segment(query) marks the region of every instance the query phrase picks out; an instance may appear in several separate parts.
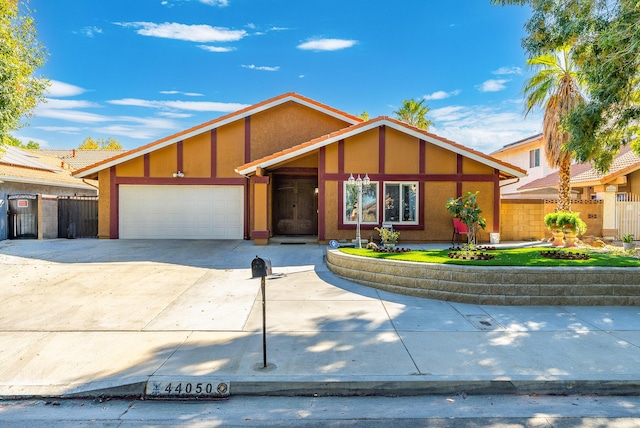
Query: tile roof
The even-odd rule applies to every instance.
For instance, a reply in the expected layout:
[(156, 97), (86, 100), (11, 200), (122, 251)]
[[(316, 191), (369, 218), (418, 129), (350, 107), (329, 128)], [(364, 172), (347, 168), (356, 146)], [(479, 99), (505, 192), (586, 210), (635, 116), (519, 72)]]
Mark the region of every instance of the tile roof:
[(39, 153), (50, 156), (56, 157), (64, 161), (65, 165), (69, 165), (73, 171), (77, 170), (96, 163), (127, 152), (127, 150), (90, 150), (68, 149), (43, 149), (39, 150), (34, 150), (35, 153)]
[(528, 137), (506, 145), (499, 149), (491, 153), (491, 156), (505, 151), (509, 151), (519, 146), (525, 146), (532, 143), (536, 143), (543, 139), (542, 133), (541, 133)]
[[(87, 189), (97, 187), (97, 182), (90, 180), (83, 180), (71, 176), (71, 170), (67, 168), (60, 168), (61, 161), (59, 158), (46, 155), (29, 150), (23, 150), (12, 147), (4, 147), (5, 152), (0, 159), (0, 181), (26, 183)], [(30, 160), (29, 164), (15, 162), (16, 157), (20, 158), (25, 157)]]
[(381, 116), (331, 133), (251, 162), (241, 166), (235, 170), (240, 174), (246, 175), (254, 173), (258, 167), (268, 167), (307, 153), (340, 140), (366, 131), (384, 125), (406, 133), (434, 144), (491, 166), (505, 173), (507, 177), (521, 177), (525, 175), (526, 171), (483, 153), (446, 139), (424, 130), (392, 118)]
[(289, 92), (212, 120), (132, 150), (116, 156), (110, 159), (104, 160), (82, 168), (74, 173), (75, 176), (82, 177), (91, 177), (96, 176), (99, 171), (170, 145), (210, 130), (254, 114), (264, 111), (281, 104), (291, 101), (298, 103), (341, 119), (349, 123), (355, 124), (363, 121), (363, 119), (339, 110), (311, 99), (295, 93)]
[[(571, 185), (586, 185), (587, 183), (604, 184), (619, 176), (627, 174), (636, 170), (640, 169), (640, 156), (631, 151), (630, 147), (624, 146), (613, 160), (609, 172), (605, 174), (599, 173), (590, 163), (582, 164), (573, 164), (571, 167)], [(548, 187), (557, 187), (559, 176), (557, 171), (551, 174), (523, 185), (517, 190), (530, 190)]]

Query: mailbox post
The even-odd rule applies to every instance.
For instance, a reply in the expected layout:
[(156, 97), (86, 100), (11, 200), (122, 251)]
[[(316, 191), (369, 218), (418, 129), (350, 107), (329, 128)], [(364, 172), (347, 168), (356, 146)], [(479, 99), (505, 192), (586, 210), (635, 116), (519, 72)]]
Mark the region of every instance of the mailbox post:
[(251, 264), (252, 274), (252, 278), (261, 277), (262, 310), (263, 326), (263, 368), (267, 368), (267, 357), (266, 334), (266, 291), (265, 282), (266, 276), (272, 274), (272, 267), (270, 259), (265, 257), (261, 258), (256, 255)]

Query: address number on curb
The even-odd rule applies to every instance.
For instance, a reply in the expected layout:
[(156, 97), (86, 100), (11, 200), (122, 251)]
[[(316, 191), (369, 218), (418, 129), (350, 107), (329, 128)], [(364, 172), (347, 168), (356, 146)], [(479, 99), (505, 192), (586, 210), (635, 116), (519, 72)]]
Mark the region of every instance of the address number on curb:
[(145, 396), (152, 398), (225, 398), (230, 396), (230, 382), (223, 382), (213, 381), (209, 382), (189, 381), (148, 381), (146, 387)]

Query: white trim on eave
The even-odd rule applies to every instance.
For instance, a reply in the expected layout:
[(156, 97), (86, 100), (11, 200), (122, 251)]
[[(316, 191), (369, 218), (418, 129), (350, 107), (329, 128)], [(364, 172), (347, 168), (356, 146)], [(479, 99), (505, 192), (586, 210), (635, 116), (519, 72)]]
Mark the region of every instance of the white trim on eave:
[(83, 178), (96, 173), (100, 171), (125, 162), (163, 148), (211, 130), (245, 118), (248, 116), (256, 114), (287, 102), (292, 101), (351, 124), (354, 125), (360, 122), (354, 120), (348, 116), (342, 115), (336, 111), (328, 109), (292, 95), (289, 95), (283, 98), (277, 99), (269, 103), (263, 104), (251, 109), (238, 114), (233, 114), (226, 118), (203, 127), (194, 129), (190, 132), (182, 134), (177, 134), (173, 137), (161, 143), (136, 151), (100, 165), (77, 174), (73, 177)]
[(338, 133), (336, 136), (320, 140), (316, 143), (265, 161), (242, 170), (235, 169), (236, 172), (242, 175), (253, 173), (259, 168), (267, 168), (270, 166), (284, 162), (336, 142), (381, 126), (386, 126), (414, 137), (428, 142), (437, 146), (461, 155), (491, 167), (510, 174), (518, 178), (524, 177), (527, 174), (507, 167), (500, 163), (491, 161), (488, 159), (475, 153), (467, 151), (457, 146), (449, 144), (441, 140), (429, 136), (386, 119), (373, 119), (350, 131), (342, 133)]

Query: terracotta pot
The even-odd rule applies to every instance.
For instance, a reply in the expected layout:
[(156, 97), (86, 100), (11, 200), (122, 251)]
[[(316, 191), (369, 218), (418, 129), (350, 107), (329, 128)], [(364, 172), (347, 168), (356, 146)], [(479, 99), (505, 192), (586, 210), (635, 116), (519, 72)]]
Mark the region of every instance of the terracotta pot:
[(575, 242), (576, 238), (576, 234), (574, 230), (570, 229), (565, 229), (564, 232), (565, 247), (574, 247), (576, 246)]
[(565, 235), (561, 228), (554, 228), (550, 230), (552, 234), (554, 239), (551, 245), (555, 247), (560, 246), (564, 246), (564, 243), (563, 239)]

